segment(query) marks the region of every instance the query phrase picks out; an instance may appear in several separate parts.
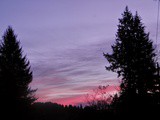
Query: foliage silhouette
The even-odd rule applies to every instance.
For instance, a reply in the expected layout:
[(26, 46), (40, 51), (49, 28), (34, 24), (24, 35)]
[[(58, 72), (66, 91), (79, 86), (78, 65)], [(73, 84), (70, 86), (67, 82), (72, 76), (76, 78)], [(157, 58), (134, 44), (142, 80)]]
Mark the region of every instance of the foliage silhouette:
[[(33, 93), (36, 91), (34, 90), (32, 90), (29, 86), (29, 84), (32, 80), (32, 72), (30, 71), (30, 67), (29, 62), (26, 58), (26, 56), (23, 56), (22, 53), (22, 48), (20, 47), (20, 43), (17, 39), (17, 37), (14, 33), (13, 29), (10, 27), (8, 27), (8, 28), (4, 34), (4, 35), (1, 42), (0, 51), (0, 89), (1, 97), (0, 102), (4, 104), (2, 106), (4, 113), (7, 112), (11, 111), (12, 113), (14, 110), (15, 114), (14, 113), (15, 117), (22, 117), (24, 112), (26, 114), (29, 110), (30, 107), (32, 103), (36, 100)], [(7, 109), (7, 111), (4, 110)]]
[(156, 66), (155, 55), (156, 57), (155, 51), (153, 46), (153, 42), (149, 39), (149, 33), (145, 33), (145, 26), (141, 23), (141, 19), (137, 12), (134, 16), (128, 9), (128, 7), (127, 6), (120, 20), (119, 18), (119, 22), (115, 44), (111, 46), (113, 51), (110, 55), (109, 53), (105, 54), (104, 55), (110, 64), (110, 66), (107, 66), (106, 69), (117, 73), (118, 77), (122, 77), (122, 82), (120, 86), (121, 90), (119, 99), (115, 99), (115, 101), (119, 102), (125, 111), (126, 110), (127, 112), (131, 111), (131, 113), (137, 109), (137, 107), (140, 111), (140, 108), (144, 109), (144, 107), (152, 104), (153, 97), (152, 99), (152, 97), (155, 85), (154, 81), (157, 79), (155, 73), (156, 75)]
[(88, 106), (83, 107), (79, 106), (75, 106), (69, 105), (68, 106), (60, 105), (56, 103), (46, 102), (48, 103), (34, 103), (33, 106), (33, 113), (34, 115), (33, 120), (65, 120), (89, 120), (87, 119), (94, 120), (102, 120), (107, 116), (109, 118), (115, 118), (115, 116), (113, 116), (112, 112), (105, 110), (97, 110), (92, 107)]
[(91, 109), (102, 110), (109, 110), (111, 102), (112, 102), (113, 96), (114, 95), (111, 95), (108, 91), (108, 89), (109, 85), (105, 86), (98, 86), (98, 88), (94, 89), (93, 90), (91, 94), (87, 94), (86, 97), (86, 101), (85, 101), (89, 107), (93, 108)]

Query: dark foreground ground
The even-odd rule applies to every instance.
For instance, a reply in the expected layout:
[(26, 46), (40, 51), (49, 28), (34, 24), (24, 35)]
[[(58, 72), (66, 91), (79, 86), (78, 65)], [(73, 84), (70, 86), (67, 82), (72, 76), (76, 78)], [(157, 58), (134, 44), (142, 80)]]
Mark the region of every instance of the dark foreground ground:
[(29, 112), (19, 113), (15, 116), (14, 110), (13, 112), (12, 110), (12, 114), (9, 115), (9, 113), (5, 115), (6, 114), (1, 114), (1, 120), (44, 120), (120, 120), (118, 119), (127, 120), (135, 120), (142, 119), (159, 120), (160, 118), (160, 108), (159, 106), (149, 107), (147, 106), (143, 108), (139, 107), (136, 106), (134, 109), (120, 108), (122, 109), (113, 109), (109, 108), (105, 110), (98, 110), (94, 108), (90, 107), (84, 107), (78, 106), (80, 107), (70, 106), (65, 106), (54, 103), (37, 103), (33, 105), (31, 110)]
[(41, 104), (43, 103), (38, 103), (34, 105), (32, 116), (32, 120), (106, 120), (110, 119), (115, 120), (122, 119), (126, 120), (135, 119), (148, 119), (150, 118), (151, 120), (158, 119), (160, 118), (160, 111), (159, 106), (149, 107), (147, 106), (143, 108), (137, 107), (131, 110), (129, 109), (123, 109), (117, 110), (112, 109), (104, 110), (97, 110), (93, 108), (89, 107), (82, 108), (82, 107), (66, 106), (62, 106), (57, 104), (49, 103)]

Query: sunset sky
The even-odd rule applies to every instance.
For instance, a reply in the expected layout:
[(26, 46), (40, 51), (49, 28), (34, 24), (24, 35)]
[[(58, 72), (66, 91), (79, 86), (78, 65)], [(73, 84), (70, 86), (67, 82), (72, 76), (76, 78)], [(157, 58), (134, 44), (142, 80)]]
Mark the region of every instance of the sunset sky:
[(109, 72), (105, 70), (105, 66), (109, 64), (103, 56), (103, 53), (111, 52), (111, 46), (114, 42), (117, 29), (118, 21), (126, 6), (127, 5), (134, 15), (137, 10), (146, 28), (146, 32), (150, 32), (150, 37), (156, 44), (155, 40), (157, 16), (157, 9), (158, 1), (152, 0), (0, 0), (0, 35), (2, 36), (8, 25), (12, 26), (18, 36), (16, 37), (20, 40), (24, 53), (30, 61), (33, 73), (33, 81), (31, 84), (31, 88), (38, 88), (36, 94), (39, 102), (45, 102), (49, 101), (67, 105), (70, 104), (76, 105), (85, 102), (85, 97), (87, 93), (91, 93), (93, 89), (97, 88), (100, 85), (110, 85), (108, 89), (110, 93), (114, 92), (120, 81), (115, 73)]

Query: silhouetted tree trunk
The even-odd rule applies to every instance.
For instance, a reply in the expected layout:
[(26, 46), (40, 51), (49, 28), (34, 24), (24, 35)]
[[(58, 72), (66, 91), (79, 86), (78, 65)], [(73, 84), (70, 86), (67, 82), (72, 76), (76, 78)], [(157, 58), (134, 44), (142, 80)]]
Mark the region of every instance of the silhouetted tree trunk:
[(30, 71), (30, 67), (29, 62), (26, 58), (26, 56), (23, 56), (22, 53), (22, 48), (20, 47), (20, 43), (17, 39), (12, 28), (10, 27), (8, 27), (8, 28), (4, 34), (4, 35), (1, 42), (0, 51), (0, 89), (1, 97), (0, 101), (1, 105), (1, 110), (3, 107), (3, 111), (5, 111), (9, 113), (13, 112), (17, 117), (17, 115), (20, 116), (24, 113), (28, 113), (27, 112), (32, 103), (36, 100), (33, 94), (35, 91), (36, 90), (32, 90), (29, 86), (29, 84), (32, 80), (32, 72)]

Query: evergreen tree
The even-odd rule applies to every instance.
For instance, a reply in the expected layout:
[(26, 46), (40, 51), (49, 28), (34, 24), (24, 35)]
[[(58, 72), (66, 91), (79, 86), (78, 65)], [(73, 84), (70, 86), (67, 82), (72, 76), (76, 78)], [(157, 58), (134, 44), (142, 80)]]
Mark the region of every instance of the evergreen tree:
[(105, 57), (111, 65), (105, 68), (108, 70), (110, 70), (118, 73), (118, 77), (122, 76), (122, 82), (120, 86), (121, 88), (121, 93), (120, 98), (125, 101), (125, 103), (130, 105), (137, 101), (138, 102), (144, 103), (147, 99), (145, 98), (149, 95), (148, 93), (153, 91), (154, 82), (156, 69), (155, 62), (154, 58), (156, 54), (155, 54), (152, 41), (149, 38), (149, 33), (145, 33), (145, 27), (141, 22), (141, 20), (137, 13), (134, 16), (128, 9), (128, 7), (126, 7), (121, 19), (119, 19), (118, 31), (117, 31), (115, 44), (112, 47), (113, 52), (110, 54), (104, 54)]
[(17, 39), (17, 37), (14, 33), (13, 29), (10, 27), (8, 27), (8, 28), (4, 34), (4, 35), (1, 42), (0, 51), (0, 86), (1, 100), (0, 98), (1, 107), (1, 109), (3, 105), (4, 107), (2, 108), (15, 111), (20, 112), (24, 111), (25, 112), (36, 99), (35, 98), (33, 92), (34, 94), (35, 90), (32, 90), (29, 86), (29, 84), (32, 80), (32, 72), (30, 71), (30, 67), (29, 62), (26, 58), (26, 56), (23, 56), (22, 53), (22, 48), (20, 47), (20, 43)]

